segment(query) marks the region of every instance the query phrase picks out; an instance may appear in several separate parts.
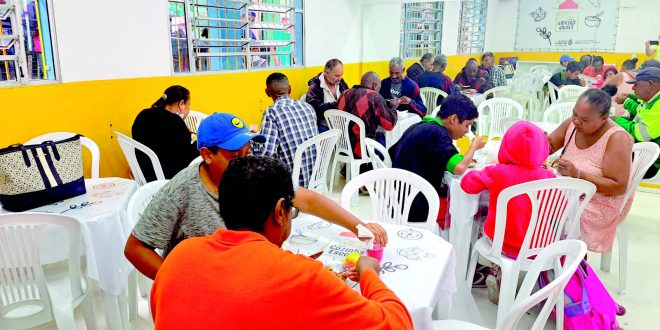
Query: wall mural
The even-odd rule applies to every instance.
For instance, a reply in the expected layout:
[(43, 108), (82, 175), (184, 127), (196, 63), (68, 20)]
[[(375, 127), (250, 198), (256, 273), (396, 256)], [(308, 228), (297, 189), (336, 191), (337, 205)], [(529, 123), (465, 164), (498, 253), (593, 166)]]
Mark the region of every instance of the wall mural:
[(515, 47), (515, 51), (602, 51), (613, 52), (615, 47), (619, 7), (619, 0), (539, 0), (535, 1), (519, 0), (519, 11)]

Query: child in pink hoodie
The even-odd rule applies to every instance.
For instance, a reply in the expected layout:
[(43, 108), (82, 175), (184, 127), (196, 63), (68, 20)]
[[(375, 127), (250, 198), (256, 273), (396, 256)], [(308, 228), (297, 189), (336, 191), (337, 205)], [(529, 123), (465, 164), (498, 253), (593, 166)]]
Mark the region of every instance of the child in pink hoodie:
[[(543, 131), (535, 125), (526, 121), (519, 121), (508, 129), (502, 140), (498, 156), (499, 164), (487, 167), (482, 170), (476, 170), (466, 173), (461, 181), (461, 187), (466, 193), (476, 194), (486, 189), (490, 191), (489, 209), (484, 228), (484, 234), (492, 240), (494, 235), (497, 199), (502, 190), (512, 186), (530, 181), (555, 177), (554, 173), (543, 166), (549, 152), (548, 140)], [(502, 249), (505, 254), (513, 257), (517, 256), (520, 250), (528, 228), (531, 214), (531, 203), (527, 196), (518, 196), (509, 201), (504, 241)], [(491, 292), (492, 279), (487, 279), (486, 283), (489, 288), (489, 295), (494, 302), (499, 292)]]

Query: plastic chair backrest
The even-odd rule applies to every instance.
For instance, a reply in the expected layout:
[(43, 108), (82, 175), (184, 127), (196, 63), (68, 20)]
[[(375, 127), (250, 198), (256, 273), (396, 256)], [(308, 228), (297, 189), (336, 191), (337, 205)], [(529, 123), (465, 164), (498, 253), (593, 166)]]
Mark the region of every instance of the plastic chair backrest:
[[(543, 330), (550, 315), (558, 300), (564, 298), (564, 290), (568, 283), (587, 253), (587, 247), (583, 241), (575, 240), (562, 240), (553, 243), (542, 249), (532, 262), (513, 304), (506, 316), (503, 323), (502, 329), (516, 329), (520, 320), (525, 313), (538, 304), (545, 301), (534, 323), (530, 329), (535, 330)], [(533, 293), (541, 272), (552, 268), (554, 272), (554, 278), (549, 284)]]
[(431, 87), (424, 87), (420, 89), (420, 93), (423, 100), (424, 106), (425, 104), (426, 109), (432, 109), (436, 108), (438, 96), (443, 96), (441, 97), (445, 98), (449, 95), (447, 93), (439, 89)]
[(529, 71), (530, 73), (543, 72), (551, 72), (551, 70), (545, 65), (536, 65), (532, 67), (531, 67)]
[(431, 114), (432, 117), (437, 117), (437, 115), (439, 112), (441, 108), (441, 105), (439, 105), (435, 107)]
[(547, 82), (548, 88), (548, 95), (550, 103), (554, 104), (557, 100), (559, 91), (559, 87), (558, 87), (553, 83), (550, 81)]
[(308, 185), (306, 188), (324, 195), (329, 195), (331, 190), (328, 186), (327, 175), (331, 164), (331, 160), (335, 150), (337, 143), (340, 138), (342, 132), (338, 129), (332, 129), (309, 139), (298, 146), (294, 156), (294, 165), (292, 173), (292, 180), (295, 189), (299, 186), (299, 180), (301, 172), (303, 156), (305, 152), (315, 152), (315, 156), (312, 171), (310, 174)]
[(135, 177), (137, 183), (141, 186), (147, 183), (146, 179), (143, 174), (136, 156), (136, 149), (147, 155), (150, 159), (156, 176), (156, 180), (166, 180), (157, 155), (148, 147), (140, 143), (125, 135), (115, 131), (114, 132), (118, 139), (119, 144), (132, 172)]
[(365, 124), (360, 118), (347, 112), (339, 110), (327, 110), (324, 115), (330, 129), (339, 129), (341, 132), (341, 136), (339, 139), (336, 153), (340, 155), (344, 155), (349, 157), (354, 160), (355, 158), (349, 137), (349, 124), (352, 122), (358, 125), (359, 131), (360, 150), (363, 158), (368, 157), (365, 148)]
[(555, 102), (549, 107), (544, 111), (543, 118), (543, 122), (556, 123), (562, 123), (573, 115), (573, 110), (575, 106), (576, 102), (565, 102), (557, 103)]
[(504, 97), (504, 95), (511, 91), (511, 88), (508, 86), (499, 86), (490, 89), (484, 92), (483, 95), (484, 99), (491, 95), (492, 95), (493, 98)]
[(633, 160), (631, 169), (632, 173), (628, 187), (624, 196), (624, 200), (619, 211), (622, 212), (627, 203), (628, 198), (630, 197), (642, 180), (646, 172), (654, 163), (658, 158), (660, 154), (660, 148), (655, 142), (639, 142), (634, 144), (632, 150)]
[(306, 102), (306, 99), (307, 93), (305, 93), (300, 97), (300, 101), (305, 102)]
[[(95, 179), (100, 177), (99, 171), (100, 165), (100, 151), (98, 145), (92, 140), (82, 135), (80, 139), (83, 146), (88, 149), (91, 154), (91, 178)], [(64, 132), (54, 132), (41, 135), (33, 138), (26, 142), (25, 144), (38, 144), (50, 140), (57, 141), (69, 138), (77, 134), (76, 133)]]
[(478, 107), (479, 118), (485, 118), (481, 115), (487, 115), (489, 120), (485, 123), (479, 122), (478, 127), (478, 135), (486, 135), (490, 139), (503, 136), (506, 130), (501, 125), (500, 120), (506, 117), (523, 119), (524, 115), (524, 109), (519, 103), (513, 100), (505, 98), (494, 98), (481, 103)]
[(376, 141), (370, 138), (366, 138), (366, 147), (370, 160), (371, 158), (372, 165), (374, 169), (391, 168), (392, 161), (387, 150), (383, 145)]
[(583, 211), (596, 191), (596, 187), (593, 183), (583, 180), (564, 177), (531, 181), (520, 184), (505, 189), (498, 195), (495, 229), (491, 255), (501, 255), (507, 219), (508, 205), (511, 199), (520, 196), (527, 196), (531, 202), (531, 211), (529, 225), (518, 256), (517, 261), (526, 265), (531, 261), (529, 258), (536, 255), (547, 246), (561, 239), (567, 219), (573, 221), (572, 225), (579, 225), (579, 220)]
[(519, 103), (523, 107), (525, 114), (526, 119), (531, 120), (537, 120), (542, 116), (541, 112), (541, 108), (539, 99), (535, 96), (525, 92), (512, 91), (506, 94), (502, 97), (511, 99)]
[(153, 197), (163, 186), (169, 182), (169, 180), (158, 180), (147, 183), (136, 190), (131, 197), (127, 206), (127, 218), (131, 226), (135, 225), (146, 208), (151, 201)]
[(511, 126), (517, 122), (522, 120), (523, 119), (506, 117), (500, 120), (500, 124), (506, 132)]
[[(82, 288), (80, 260), (81, 232), (80, 223), (75, 219), (68, 216), (52, 214), (23, 212), (24, 213), (0, 214), (0, 311), (0, 329), (25, 328), (25, 324), (30, 323), (40, 324), (54, 318), (52, 307), (41, 263), (39, 251), (51, 247), (39, 246), (45, 232), (55, 228), (66, 232), (69, 241), (60, 243), (68, 245), (69, 256), (68, 261), (68, 280), (70, 284), (71, 296), (74, 302), (86, 294)], [(26, 310), (33, 312), (22, 317), (7, 317), (7, 315), (16, 314), (24, 315)]]
[(204, 113), (197, 111), (191, 110), (184, 120), (189, 131), (196, 134), (198, 131), (199, 126), (201, 123), (208, 115)]
[(585, 87), (574, 85), (567, 85), (560, 88), (558, 94), (558, 101), (561, 102), (572, 101), (576, 101), (583, 92), (588, 89)]
[(437, 226), (436, 221), (439, 209), (439, 196), (431, 184), (419, 175), (402, 169), (388, 168), (386, 169), (377, 169), (361, 174), (347, 183), (341, 194), (341, 204), (343, 208), (350, 210), (352, 196), (358, 192), (360, 187), (364, 187), (368, 190), (372, 208), (372, 220), (377, 221), (402, 225), (410, 225), (407, 221), (413, 200), (421, 192), (429, 204), (429, 213), (425, 223), (413, 223), (423, 225), (426, 229), (436, 232), (432, 226)]

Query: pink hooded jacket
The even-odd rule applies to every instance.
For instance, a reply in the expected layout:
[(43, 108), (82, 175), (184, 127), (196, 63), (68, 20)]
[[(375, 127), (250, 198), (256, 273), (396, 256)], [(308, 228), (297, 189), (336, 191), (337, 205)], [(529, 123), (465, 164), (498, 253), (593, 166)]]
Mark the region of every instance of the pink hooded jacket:
[[(464, 176), (461, 182), (462, 189), (468, 193), (475, 194), (487, 189), (490, 191), (490, 205), (484, 229), (485, 234), (492, 240), (494, 234), (497, 200), (501, 191), (512, 186), (530, 181), (555, 177), (553, 172), (544, 168), (543, 165), (549, 153), (549, 147), (547, 139), (542, 130), (530, 122), (520, 121), (515, 124), (504, 134), (498, 156), (499, 164), (487, 167), (482, 170), (469, 171)], [(505, 236), (503, 247), (503, 252), (510, 255), (517, 255), (523, 242), (529, 224), (531, 209), (531, 205), (528, 196), (517, 196), (510, 201), (508, 207)]]

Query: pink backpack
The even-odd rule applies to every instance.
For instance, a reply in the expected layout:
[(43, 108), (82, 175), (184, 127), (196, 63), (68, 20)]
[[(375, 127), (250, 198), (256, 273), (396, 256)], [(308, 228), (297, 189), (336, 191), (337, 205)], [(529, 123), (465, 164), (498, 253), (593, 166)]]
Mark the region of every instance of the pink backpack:
[[(618, 306), (591, 267), (584, 261), (583, 261), (569, 281), (565, 289), (564, 325), (564, 329), (569, 330), (598, 330), (602, 329), (607, 330), (618, 330), (619, 326), (616, 320)], [(546, 271), (545, 275), (539, 278), (539, 286), (543, 288), (549, 281)]]

